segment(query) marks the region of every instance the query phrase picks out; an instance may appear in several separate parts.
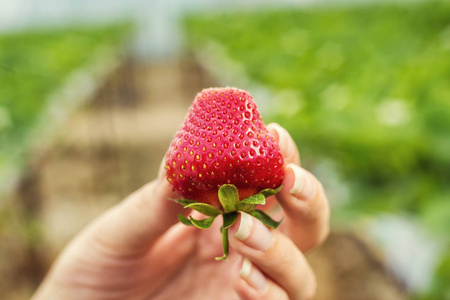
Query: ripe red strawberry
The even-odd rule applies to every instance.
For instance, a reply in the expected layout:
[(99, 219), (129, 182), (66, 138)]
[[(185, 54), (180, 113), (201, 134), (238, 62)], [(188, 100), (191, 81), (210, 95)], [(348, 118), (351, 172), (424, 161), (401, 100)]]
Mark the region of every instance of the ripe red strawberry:
[(185, 198), (212, 205), (217, 208), (221, 208), (218, 196), (218, 189), (225, 184), (231, 184), (237, 187), (240, 201), (265, 189), (275, 189), (280, 186), (284, 176), (283, 159), (277, 144), (265, 127), (251, 95), (241, 89), (228, 88), (213, 88), (205, 89), (197, 95), (183, 123), (179, 129), (166, 155), (166, 170), (167, 178), (173, 189)]
[(186, 199), (176, 201), (188, 208), (196, 210), (209, 217), (202, 220), (178, 216), (182, 223), (204, 229), (208, 229), (219, 214), (223, 216), (222, 236), (224, 255), (216, 260), (226, 259), (228, 255), (228, 229), (237, 219), (239, 211), (246, 212), (273, 229), (280, 224), (261, 211), (254, 208), (258, 205), (265, 205), (265, 198), (279, 192), (284, 175), (283, 159), (278, 145), (263, 124), (252, 97), (245, 91), (233, 88), (211, 88), (204, 90), (197, 95), (183, 123), (177, 133), (166, 155), (166, 175), (173, 189)]

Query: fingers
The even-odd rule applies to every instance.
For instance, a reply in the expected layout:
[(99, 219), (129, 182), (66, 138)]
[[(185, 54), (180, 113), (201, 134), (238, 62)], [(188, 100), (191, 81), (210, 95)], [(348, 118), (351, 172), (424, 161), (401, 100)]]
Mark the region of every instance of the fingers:
[(300, 155), (297, 147), (295, 142), (286, 130), (277, 123), (271, 123), (266, 127), (270, 134), (274, 136), (279, 146), (284, 159), (285, 164), (293, 163), (299, 165), (300, 165)]
[(240, 267), (240, 271), (236, 271), (232, 272), (240, 275), (233, 278), (233, 287), (242, 300), (268, 299), (285, 300), (289, 300), (289, 296), (286, 291), (273, 281), (265, 277), (265, 275), (246, 258), (237, 263), (235, 269)]
[(276, 139), (279, 145), (285, 161), (285, 176), (283, 182), (283, 189), (275, 196), (283, 209), (285, 217), (280, 229), (287, 234), (302, 251), (306, 251), (318, 245), (327, 237), (329, 230), (329, 204), (321, 183), (310, 173), (299, 166), (300, 159), (297, 147), (292, 138), (286, 130), (276, 123), (272, 123), (267, 126), (268, 130)]
[(239, 222), (230, 228), (230, 244), (233, 249), (241, 255), (249, 260), (243, 262), (240, 273), (234, 281), (234, 287), (236, 291), (242, 299), (282, 299), (301, 300), (312, 299), (315, 292), (316, 283), (314, 275), (311, 269), (302, 253), (290, 239), (278, 231), (273, 231), (269, 229), (260, 222), (249, 215), (245, 213), (241, 213), (241, 217)]
[(160, 172), (158, 178), (140, 189), (101, 216), (97, 221), (90, 226), (86, 232), (87, 237), (93, 239), (108, 249), (112, 249), (117, 253), (125, 255), (134, 255), (146, 251), (155, 240), (171, 226), (177, 222), (177, 214), (183, 212), (183, 208), (178, 204), (167, 199), (177, 197), (173, 193), (168, 183), (164, 177), (164, 173)]
[(329, 204), (321, 183), (310, 173), (304, 169), (294, 164), (288, 164), (285, 169), (285, 177), (283, 181), (283, 188), (276, 196), (281, 206), (286, 217), (281, 226), (281, 228), (303, 252), (307, 251), (323, 242), (328, 235), (329, 231)]

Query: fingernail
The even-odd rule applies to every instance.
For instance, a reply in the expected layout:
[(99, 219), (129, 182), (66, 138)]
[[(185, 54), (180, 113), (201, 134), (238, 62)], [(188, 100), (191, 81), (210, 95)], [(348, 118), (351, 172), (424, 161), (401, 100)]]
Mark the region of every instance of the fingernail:
[(307, 172), (298, 166), (294, 164), (289, 164), (287, 167), (293, 171), (294, 175), (294, 184), (290, 191), (290, 194), (300, 199), (305, 200), (311, 199), (315, 194), (316, 190), (315, 185), (310, 176)]
[(257, 250), (266, 250), (272, 243), (273, 237), (271, 231), (264, 225), (258, 221), (254, 221), (252, 216), (244, 212), (240, 212), (241, 216), (240, 224), (238, 230), (235, 234), (236, 238), (242, 241), (248, 246), (253, 248)]
[(235, 233), (235, 237), (240, 240), (243, 241), (247, 239), (250, 235), (252, 230), (253, 224), (253, 218), (249, 214), (242, 212), (241, 213), (241, 219), (238, 231)]
[(246, 258), (244, 258), (242, 266), (239, 273), (240, 275), (250, 286), (259, 291), (264, 290), (267, 285), (267, 281), (265, 277), (258, 269), (253, 267), (251, 262)]

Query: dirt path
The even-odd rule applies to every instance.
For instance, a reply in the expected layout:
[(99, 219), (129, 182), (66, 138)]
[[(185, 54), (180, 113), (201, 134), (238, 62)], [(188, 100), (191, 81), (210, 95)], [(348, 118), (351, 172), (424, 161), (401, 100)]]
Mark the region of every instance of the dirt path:
[[(52, 148), (38, 168), (39, 188), (42, 198), (40, 221), (41, 234), (39, 241), (38, 253), (45, 267), (41, 270), (40, 277), (64, 245), (84, 226), (103, 211), (117, 202), (134, 190), (155, 177), (160, 161), (172, 137), (182, 120), (195, 94), (203, 88), (215, 84), (193, 61), (186, 60), (143, 66), (129, 63), (113, 76), (88, 105), (73, 115), (61, 131)], [(334, 233), (323, 246), (307, 255), (319, 279), (317, 300), (341, 299), (346, 300), (397, 300), (406, 298), (397, 285), (366, 246), (352, 235)], [(4, 299), (26, 299), (27, 291), (13, 295)]]

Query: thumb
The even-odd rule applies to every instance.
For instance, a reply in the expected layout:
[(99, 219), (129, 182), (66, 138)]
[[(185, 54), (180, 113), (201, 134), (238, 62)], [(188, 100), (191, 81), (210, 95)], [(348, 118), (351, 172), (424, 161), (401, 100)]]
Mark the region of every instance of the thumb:
[(110, 250), (117, 254), (126, 255), (136, 255), (147, 251), (154, 241), (163, 234), (166, 230), (177, 222), (177, 214), (183, 213), (183, 209), (180, 205), (168, 199), (178, 197), (172, 190), (164, 176), (164, 173), (161, 167), (158, 178), (141, 188), (129, 196), (123, 201), (106, 212), (89, 227), (85, 233)]

